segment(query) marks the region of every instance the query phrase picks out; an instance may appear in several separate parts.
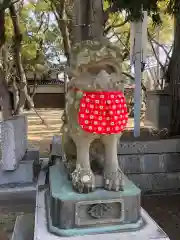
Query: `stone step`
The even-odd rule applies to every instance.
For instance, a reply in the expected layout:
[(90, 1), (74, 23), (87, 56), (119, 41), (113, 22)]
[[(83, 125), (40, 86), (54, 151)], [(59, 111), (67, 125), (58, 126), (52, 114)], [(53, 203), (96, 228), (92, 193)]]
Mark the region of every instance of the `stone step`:
[(152, 154), (157, 153), (155, 154), (162, 153), (180, 153), (180, 139), (157, 139), (159, 140), (145, 141), (120, 141), (118, 145), (118, 154), (126, 155), (137, 154)]
[(180, 188), (180, 172), (175, 172), (177, 173), (161, 173), (143, 174), (129, 174), (127, 175), (130, 180), (140, 188), (143, 193), (149, 193), (161, 192), (173, 191), (171, 192), (178, 191)]
[(167, 173), (180, 172), (180, 153), (164, 153), (160, 154), (142, 154), (122, 155), (118, 155), (119, 163), (122, 170), (125, 174), (138, 174), (144, 173), (142, 174), (155, 173)]

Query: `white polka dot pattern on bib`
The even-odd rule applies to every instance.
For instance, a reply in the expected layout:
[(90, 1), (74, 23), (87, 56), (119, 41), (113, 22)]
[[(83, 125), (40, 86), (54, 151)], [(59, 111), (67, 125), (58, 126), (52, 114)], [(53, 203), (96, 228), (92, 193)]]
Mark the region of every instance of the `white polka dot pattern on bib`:
[(128, 118), (128, 114), (127, 107), (124, 95), (122, 92), (83, 92), (83, 96), (80, 102), (80, 106), (78, 116), (78, 122), (84, 131), (97, 134), (116, 134), (122, 132), (127, 124)]

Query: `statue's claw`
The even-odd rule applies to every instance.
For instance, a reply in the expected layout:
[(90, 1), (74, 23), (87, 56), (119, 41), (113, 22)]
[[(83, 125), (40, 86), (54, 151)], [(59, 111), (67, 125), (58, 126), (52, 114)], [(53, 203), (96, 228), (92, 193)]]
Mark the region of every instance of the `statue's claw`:
[(105, 172), (104, 175), (104, 185), (105, 189), (109, 190), (110, 191), (121, 191), (123, 190), (123, 186), (122, 182), (123, 182), (122, 176), (122, 172), (119, 170), (115, 171), (117, 172)]
[(74, 189), (80, 193), (87, 193), (92, 192), (95, 188), (95, 178), (91, 170), (89, 169), (77, 168), (72, 174), (72, 182)]

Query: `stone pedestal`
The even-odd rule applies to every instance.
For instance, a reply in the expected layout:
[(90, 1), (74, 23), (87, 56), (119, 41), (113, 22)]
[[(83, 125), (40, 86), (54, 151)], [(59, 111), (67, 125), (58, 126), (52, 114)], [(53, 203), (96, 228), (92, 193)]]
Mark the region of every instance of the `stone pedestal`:
[(108, 191), (100, 188), (94, 192), (86, 194), (80, 194), (75, 192), (72, 188), (72, 183), (67, 178), (67, 174), (62, 162), (61, 163), (50, 168), (49, 179), (50, 184), (49, 189), (46, 193), (46, 207), (48, 223), (50, 231), (61, 236), (65, 236), (82, 235), (90, 233), (98, 233), (140, 229), (143, 225), (140, 213), (140, 189), (135, 186), (135, 185), (124, 176), (124, 191), (114, 192)]
[[(140, 218), (142, 219), (143, 225), (140, 224), (141, 228), (134, 231), (126, 229), (125, 230), (112, 233), (108, 232), (104, 233), (104, 231), (108, 226), (104, 226), (101, 230), (102, 230), (99, 234), (95, 234), (91, 235), (93, 231), (91, 227), (85, 229), (80, 227), (77, 229), (62, 229), (63, 235), (68, 237), (71, 235), (70, 239), (77, 240), (92, 240), (90, 239), (99, 240), (101, 239), (106, 240), (115, 240), (119, 239), (124, 240), (141, 240), (139, 239), (148, 240), (152, 239), (157, 240), (169, 240), (168, 236), (164, 233), (162, 229), (155, 223), (145, 211), (141, 207), (140, 212)], [(34, 231), (34, 240), (55, 240), (66, 239), (62, 236), (58, 236), (50, 232), (48, 227), (47, 218), (46, 213), (47, 215), (45, 204), (45, 195), (47, 194), (47, 190), (42, 190), (41, 185), (44, 185), (45, 177), (42, 172), (40, 176), (38, 185), (39, 185), (36, 198), (35, 226)], [(80, 201), (81, 195), (83, 194), (76, 194), (80, 197), (75, 201)], [(117, 223), (113, 226), (115, 231), (117, 229)], [(98, 225), (94, 226), (98, 231), (100, 229)], [(67, 198), (71, 198), (71, 194), (68, 196), (63, 196)], [(69, 211), (65, 213), (65, 216), (69, 214)], [(76, 236), (73, 237), (72, 235), (75, 235), (76, 232)], [(58, 185), (58, 179), (56, 179)], [(86, 236), (84, 234), (86, 230)], [(22, 240), (26, 240), (23, 237)], [(77, 236), (82, 235), (84, 236)], [(63, 185), (62, 188), (63, 190)], [(16, 239), (11, 239), (14, 240)]]
[[(49, 225), (47, 221), (47, 215), (46, 206), (47, 206), (45, 202), (47, 194), (49, 189), (45, 187), (45, 182), (46, 176), (45, 172), (42, 171), (39, 176), (36, 195), (36, 202), (35, 219), (33, 215), (22, 215), (17, 217), (13, 233), (11, 240), (58, 240), (65, 239), (65, 236), (69, 236), (71, 235), (70, 239), (75, 240), (93, 240), (110, 240), (115, 240), (119, 239), (124, 240), (141, 240), (139, 239), (148, 240), (152, 239), (157, 240), (170, 240), (164, 232), (142, 208), (140, 210), (140, 218), (142, 224), (144, 225), (140, 224), (141, 228), (136, 230), (136, 231), (124, 229), (123, 231), (118, 231), (111, 233), (104, 233), (103, 228), (101, 233), (92, 235), (91, 227), (87, 228), (88, 232), (84, 235), (84, 228), (72, 229), (63, 229), (64, 233), (68, 233), (63, 236), (58, 236), (50, 232)], [(78, 230), (82, 234), (83, 236), (71, 236)], [(78, 194), (77, 193), (77, 197), (76, 201), (80, 201), (80, 199), (82, 194)], [(71, 198), (70, 192), (69, 195), (63, 197), (65, 198)], [(56, 182), (60, 185), (57, 177)], [(68, 215), (67, 211), (64, 216)], [(114, 228), (115, 226), (115, 230), (117, 226), (115, 223)], [(99, 226), (93, 226), (98, 228), (99, 230)], [(62, 191), (64, 186), (61, 186)], [(58, 195), (58, 192), (54, 193)], [(80, 196), (78, 200), (78, 195)], [(60, 210), (58, 207), (58, 211)]]
[(148, 126), (156, 128), (156, 129), (169, 128), (170, 118), (170, 97), (167, 91), (159, 90), (155, 90), (157, 91), (151, 91), (147, 92), (147, 101), (145, 117), (145, 125)]
[(19, 162), (25, 155), (27, 148), (27, 120), (25, 116), (15, 116), (10, 119), (2, 122), (1, 123), (1, 134), (2, 138), (1, 142), (2, 158), (2, 164), (1, 166), (2, 170), (7, 171), (12, 171), (18, 168)]
[(0, 200), (19, 199), (34, 199), (35, 197), (36, 188), (36, 184), (34, 181), (34, 171), (33, 167), (35, 162), (39, 162), (39, 151), (36, 149), (28, 149), (25, 154), (25, 155), (21, 161), (20, 161), (17, 169), (13, 171), (3, 171), (2, 168), (2, 163), (0, 163)]
[(39, 160), (39, 151), (35, 149), (30, 150), (30, 149), (26, 151), (24, 158), (21, 159), (21, 161), (19, 161), (18, 169), (17, 169), (14, 171), (3, 171), (3, 164), (0, 163), (0, 187), (7, 185), (11, 186), (27, 184), (33, 183), (33, 164), (34, 162)]

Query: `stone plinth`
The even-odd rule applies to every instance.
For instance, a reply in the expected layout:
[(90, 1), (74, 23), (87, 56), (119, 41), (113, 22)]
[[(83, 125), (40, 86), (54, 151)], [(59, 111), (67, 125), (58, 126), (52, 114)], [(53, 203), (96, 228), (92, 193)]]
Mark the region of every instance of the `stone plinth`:
[(2, 170), (8, 171), (12, 171), (18, 168), (19, 162), (24, 156), (27, 149), (27, 121), (25, 116), (15, 116), (10, 119), (2, 122), (1, 125), (1, 129), (2, 133), (1, 134), (2, 138), (1, 142), (2, 156)]
[(28, 149), (25, 154), (23, 158), (19, 163), (18, 168), (14, 171), (3, 171), (2, 168), (2, 163), (0, 163), (0, 200), (19, 199), (33, 199), (34, 201), (36, 189), (36, 184), (34, 181), (34, 163), (40, 162), (39, 161), (39, 151), (36, 149)]
[[(157, 240), (169, 240), (168, 236), (164, 233), (162, 229), (153, 221), (147, 213), (148, 212), (144, 211), (141, 207), (141, 209), (140, 213), (144, 223), (143, 227), (139, 230), (135, 231), (130, 231), (118, 232), (110, 233), (96, 234), (91, 235), (90, 227), (88, 235), (83, 235), (84, 233), (84, 229), (79, 229), (77, 230), (81, 231), (83, 236), (73, 236), (69, 239), (76, 240), (115, 240), (119, 239), (124, 240), (141, 240), (139, 239), (148, 240), (152, 239)], [(41, 185), (44, 185), (45, 179), (45, 175), (43, 178), (43, 174), (40, 174), (39, 182), (38, 185), (40, 190), (37, 191), (36, 202), (35, 222), (34, 235), (34, 240), (58, 240), (65, 239), (63, 236), (61, 237), (54, 234), (50, 232), (48, 227), (46, 213), (47, 215), (45, 204), (45, 194), (48, 190), (42, 190)], [(73, 235), (71, 230), (68, 230), (66, 231), (70, 234), (65, 236)], [(19, 237), (21, 232), (19, 230)], [(27, 240), (24, 238), (22, 238), (22, 240)], [(17, 233), (16, 229), (13, 230)], [(16, 220), (19, 221), (19, 219)], [(57, 181), (58, 183), (58, 178)]]
[(136, 230), (141, 228), (143, 224), (140, 213), (140, 189), (135, 186), (135, 185), (124, 176), (124, 191), (115, 192), (107, 191), (103, 189), (98, 189), (94, 192), (87, 194), (80, 194), (75, 192), (72, 188), (72, 183), (67, 178), (67, 174), (62, 162), (60, 164), (52, 166), (49, 173), (49, 189), (46, 193), (46, 210), (48, 213), (48, 222), (50, 231), (59, 235), (66, 236), (81, 235), (91, 233), (98, 233), (118, 231)]
[(14, 186), (18, 185), (18, 186), (26, 184), (32, 184), (34, 175), (33, 172), (33, 163), (39, 161), (39, 151), (35, 149), (30, 149), (26, 151), (24, 157), (19, 162), (18, 169), (15, 170), (17, 171), (3, 171), (3, 163), (0, 163), (0, 188), (2, 188), (2, 186)]
[(170, 96), (166, 91), (162, 90), (157, 90), (155, 91), (151, 91), (147, 92), (147, 101), (145, 119), (145, 124), (158, 129), (167, 128), (169, 127), (170, 119)]

